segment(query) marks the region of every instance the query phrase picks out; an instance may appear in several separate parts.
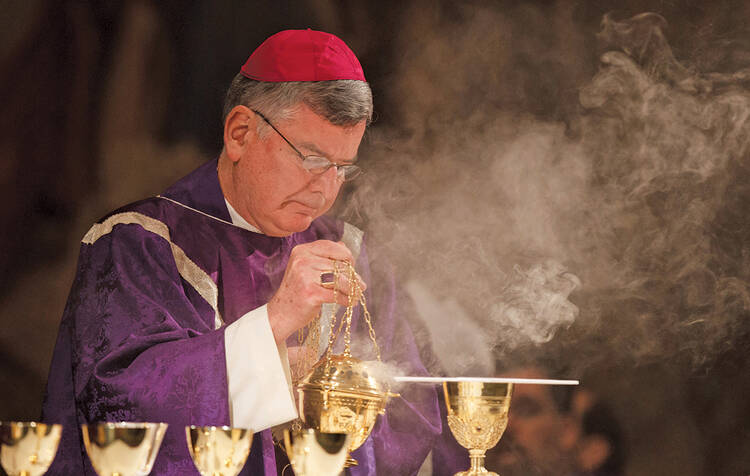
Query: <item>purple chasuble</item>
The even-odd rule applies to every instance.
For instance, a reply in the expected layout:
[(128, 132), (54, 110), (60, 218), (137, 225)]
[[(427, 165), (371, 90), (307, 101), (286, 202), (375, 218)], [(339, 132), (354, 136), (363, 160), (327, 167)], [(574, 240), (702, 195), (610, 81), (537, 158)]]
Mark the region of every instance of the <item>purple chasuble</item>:
[[(268, 301), (279, 287), (291, 250), (295, 245), (322, 239), (340, 241), (345, 224), (329, 217), (318, 217), (307, 230), (282, 238), (265, 236), (232, 225), (218, 181), (215, 160), (200, 167), (160, 195), (118, 209), (95, 224), (82, 241), (77, 272), (62, 319), (48, 379), (42, 421), (64, 424), (63, 437), (49, 475), (95, 475), (83, 447), (80, 424), (104, 421), (139, 421), (162, 422), (170, 424), (152, 472), (157, 475), (198, 475), (187, 450), (184, 425), (228, 425), (230, 421), (224, 342), (224, 327)], [(365, 444), (354, 453), (360, 465), (347, 471), (352, 475), (415, 475), (442, 428), (435, 389), (427, 386), (413, 386), (399, 390), (403, 398), (393, 399)], [(426, 374), (406, 320), (396, 312), (396, 286), (390, 274), (372, 279), (366, 251), (362, 248), (355, 267), (369, 285), (366, 295), (384, 361), (398, 366), (407, 374)], [(250, 455), (241, 475), (277, 474), (271, 430), (255, 433)], [(367, 342), (367, 328), (358, 312), (354, 320), (352, 341)], [(369, 346), (363, 356), (353, 349), (356, 357), (373, 358)]]

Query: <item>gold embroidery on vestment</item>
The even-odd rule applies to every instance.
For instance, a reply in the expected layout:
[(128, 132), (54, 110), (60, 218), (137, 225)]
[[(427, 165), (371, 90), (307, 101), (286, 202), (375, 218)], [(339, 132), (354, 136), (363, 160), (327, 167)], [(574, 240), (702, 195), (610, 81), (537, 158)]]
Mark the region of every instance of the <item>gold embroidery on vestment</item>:
[(83, 244), (93, 244), (100, 238), (112, 232), (115, 225), (135, 224), (140, 226), (145, 230), (155, 234), (169, 243), (177, 269), (181, 277), (196, 290), (201, 297), (210, 304), (215, 314), (214, 328), (218, 330), (224, 323), (218, 308), (218, 288), (210, 276), (188, 257), (182, 249), (171, 241), (169, 229), (165, 223), (151, 217), (135, 212), (123, 212), (111, 216), (101, 223), (94, 224), (82, 239)]

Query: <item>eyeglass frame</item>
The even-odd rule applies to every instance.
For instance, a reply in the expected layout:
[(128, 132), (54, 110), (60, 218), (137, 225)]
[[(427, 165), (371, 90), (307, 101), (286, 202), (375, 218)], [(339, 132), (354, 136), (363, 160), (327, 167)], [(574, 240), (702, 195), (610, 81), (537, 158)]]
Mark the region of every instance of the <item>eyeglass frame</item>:
[[(339, 165), (322, 156), (312, 155), (305, 156), (296, 146), (281, 133), (277, 127), (260, 112), (254, 109), (249, 109), (257, 115), (275, 131), (292, 149), (299, 157), (302, 161), (301, 165), (305, 170), (314, 175), (321, 175), (326, 172), (332, 167), (336, 167), (336, 176), (339, 181), (344, 182), (350, 181), (361, 175), (364, 171), (359, 166), (352, 164)], [(305, 166), (310, 163), (310, 159), (323, 159), (327, 164), (319, 166), (317, 164)], [(311, 169), (319, 167), (323, 169), (319, 172), (315, 172)], [(351, 176), (347, 178), (347, 171), (350, 171)]]

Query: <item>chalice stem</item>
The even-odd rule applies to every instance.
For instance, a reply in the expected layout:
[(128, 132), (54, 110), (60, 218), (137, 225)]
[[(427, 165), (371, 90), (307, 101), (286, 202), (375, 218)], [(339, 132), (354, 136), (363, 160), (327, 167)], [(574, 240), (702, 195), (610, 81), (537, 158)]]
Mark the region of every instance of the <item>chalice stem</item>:
[(464, 472), (459, 473), (460, 475), (471, 476), (479, 475), (490, 476), (497, 476), (497, 474), (493, 472), (487, 470), (484, 466), (485, 454), (485, 450), (475, 449), (469, 450), (470, 460), (471, 465), (469, 470)]
[(473, 474), (477, 474), (488, 471), (484, 467), (485, 455), (485, 451), (483, 450), (473, 449), (469, 451), (470, 455), (470, 464), (471, 462), (470, 472)]

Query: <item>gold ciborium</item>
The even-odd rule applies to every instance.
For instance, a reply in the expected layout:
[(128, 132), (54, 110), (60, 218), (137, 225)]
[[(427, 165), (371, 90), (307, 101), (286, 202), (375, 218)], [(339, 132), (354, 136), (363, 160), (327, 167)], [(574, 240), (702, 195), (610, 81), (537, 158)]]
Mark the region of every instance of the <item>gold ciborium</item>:
[(348, 452), (347, 450), (351, 436), (346, 433), (325, 433), (312, 429), (288, 430), (284, 431), (284, 446), (294, 472), (295, 476), (336, 476), (340, 474), (344, 467)]
[(202, 476), (236, 476), (243, 468), (250, 451), (254, 431), (240, 428), (205, 426), (189, 426), (185, 428), (188, 448), (192, 459), (196, 467)]
[(58, 424), (46, 424), (34, 422), (0, 422), (0, 463), (9, 476), (40, 476), (46, 472), (55, 457), (62, 431), (62, 426)]
[[(349, 433), (351, 438), (348, 449), (350, 453), (360, 447), (367, 439), (376, 421), (377, 416), (384, 413), (388, 398), (396, 395), (384, 390), (372, 374), (367, 364), (345, 353), (327, 356), (322, 359), (302, 381), (297, 387), (299, 395), (298, 403), (300, 417), (307, 426), (324, 433)], [(355, 459), (348, 457), (346, 467), (357, 465)]]
[(460, 472), (453, 476), (473, 476), (477, 475), (492, 476), (498, 476), (497, 473), (488, 471), (484, 466), (485, 452), (497, 444), (506, 428), (513, 387), (513, 383), (497, 383), (477, 381), (444, 381), (443, 385), (447, 412), (447, 419), (450, 429), (458, 443), (469, 450), (471, 467), (466, 471)]
[(107, 422), (82, 425), (83, 440), (85, 448), (94, 469), (99, 476), (145, 476), (150, 473), (168, 426), (166, 423)]

